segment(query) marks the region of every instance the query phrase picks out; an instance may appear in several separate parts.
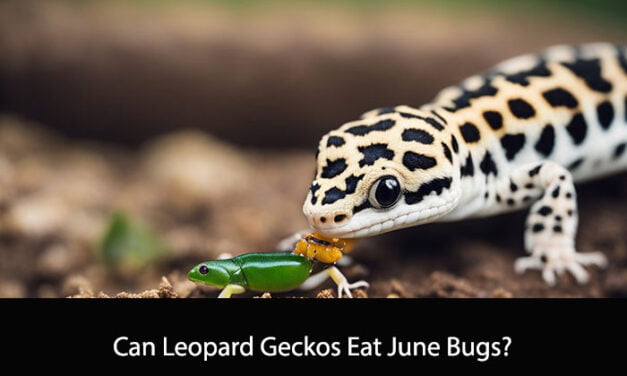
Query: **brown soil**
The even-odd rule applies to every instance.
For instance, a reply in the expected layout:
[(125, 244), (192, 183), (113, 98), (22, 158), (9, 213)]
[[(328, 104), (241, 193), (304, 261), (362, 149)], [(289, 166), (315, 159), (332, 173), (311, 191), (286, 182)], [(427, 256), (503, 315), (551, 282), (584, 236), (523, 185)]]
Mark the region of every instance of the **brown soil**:
[[(186, 272), (196, 263), (215, 258), (224, 251), (233, 254), (271, 249), (282, 238), (307, 226), (300, 209), (314, 166), (313, 156), (308, 152), (271, 152), (237, 148), (197, 131), (179, 132), (156, 139), (138, 150), (123, 149), (111, 145), (65, 139), (19, 119), (5, 116), (0, 121), (0, 297), (216, 297), (218, 290), (186, 281)], [(357, 297), (603, 297), (627, 296), (627, 180), (625, 174), (579, 187), (580, 218), (579, 251), (603, 251), (611, 262), (606, 270), (590, 269), (592, 277), (588, 285), (580, 286), (569, 276), (561, 276), (558, 286), (550, 289), (535, 271), (516, 276), (512, 266), (515, 259), (523, 254), (522, 241), (524, 213), (450, 224), (432, 224), (363, 240), (351, 254), (356, 262), (343, 270), (350, 280), (365, 279), (372, 284), (368, 290), (354, 292)], [(122, 210), (153, 228), (169, 247), (169, 257), (131, 271), (116, 270), (104, 264), (97, 245), (112, 212)], [(333, 284), (328, 282), (314, 291), (279, 294), (246, 293), (246, 297), (331, 297), (336, 294)]]

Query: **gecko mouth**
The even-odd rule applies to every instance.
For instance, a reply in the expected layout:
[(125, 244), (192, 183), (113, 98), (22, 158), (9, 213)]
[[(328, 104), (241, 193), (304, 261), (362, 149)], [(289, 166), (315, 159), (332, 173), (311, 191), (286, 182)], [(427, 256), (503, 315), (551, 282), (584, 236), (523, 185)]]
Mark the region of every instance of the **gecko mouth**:
[[(359, 217), (354, 217), (349, 223), (333, 228), (320, 229), (312, 225), (315, 230), (326, 236), (341, 238), (356, 238), (372, 236), (399, 229), (412, 226), (431, 221), (436, 218), (441, 216), (451, 210), (455, 204), (451, 202), (448, 202), (441, 205), (417, 211), (407, 210), (407, 208), (399, 213), (394, 213), (386, 218), (379, 219), (373, 222), (365, 220), (355, 221)], [(370, 214), (371, 217), (375, 213), (368, 213), (364, 210), (363, 214)]]

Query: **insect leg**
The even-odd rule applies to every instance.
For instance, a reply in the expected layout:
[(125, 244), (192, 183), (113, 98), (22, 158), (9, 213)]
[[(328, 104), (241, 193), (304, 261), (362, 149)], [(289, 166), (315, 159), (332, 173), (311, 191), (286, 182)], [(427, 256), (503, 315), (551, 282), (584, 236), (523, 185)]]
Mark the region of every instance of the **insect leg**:
[(219, 295), (218, 298), (230, 298), (232, 294), (237, 294), (245, 292), (246, 290), (243, 286), (232, 284), (226, 285)]

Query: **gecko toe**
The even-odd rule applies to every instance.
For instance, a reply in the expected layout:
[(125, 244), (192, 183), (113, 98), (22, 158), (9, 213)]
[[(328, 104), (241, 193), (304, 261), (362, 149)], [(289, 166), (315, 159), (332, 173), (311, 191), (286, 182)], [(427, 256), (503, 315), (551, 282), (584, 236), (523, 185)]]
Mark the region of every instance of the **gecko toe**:
[(603, 268), (607, 267), (608, 263), (606, 256), (600, 252), (591, 252), (589, 253), (577, 253), (575, 258), (577, 263), (584, 265), (594, 265)]

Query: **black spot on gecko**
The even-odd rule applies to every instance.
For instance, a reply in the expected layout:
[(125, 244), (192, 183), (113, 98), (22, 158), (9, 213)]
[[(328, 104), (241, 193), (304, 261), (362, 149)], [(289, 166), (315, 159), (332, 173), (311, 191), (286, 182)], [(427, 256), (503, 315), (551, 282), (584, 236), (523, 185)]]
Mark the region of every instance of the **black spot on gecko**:
[(445, 118), (444, 118), (434, 110), (429, 111), (435, 116), (442, 122), (445, 124), (449, 124), (448, 123)]
[(344, 214), (339, 214), (334, 217), (334, 222), (337, 223), (343, 221), (346, 217), (346, 215)]
[(445, 156), (450, 163), (453, 163), (452, 154), (450, 149), (443, 141), (441, 144), (443, 148), (443, 152)]
[(614, 117), (614, 109), (612, 105), (609, 101), (604, 101), (598, 105), (596, 110), (597, 114), (597, 117), (602, 128), (606, 130), (610, 127)]
[(573, 194), (571, 192), (567, 192), (565, 196), (565, 197), (569, 199), (573, 197)]
[(532, 226), (532, 230), (535, 234), (536, 233), (543, 231), (544, 229), (545, 228), (543, 224), (537, 223)]
[(383, 131), (387, 130), (391, 128), (395, 125), (395, 121), (391, 119), (384, 119), (386, 120), (381, 120), (376, 123), (372, 125), (364, 125), (354, 126), (345, 130), (345, 132), (350, 133), (357, 136), (362, 136), (367, 134), (373, 131)]
[(507, 199), (506, 203), (508, 204), (506, 205), (513, 206), (515, 205), (515, 201), (512, 198), (508, 198), (510, 199)]
[[(346, 178), (345, 181), (346, 189), (343, 191), (336, 187), (334, 187), (326, 191), (322, 204), (329, 204), (334, 202), (345, 197), (347, 194), (351, 194), (355, 192), (358, 182), (365, 176), (363, 174), (359, 176), (352, 175)], [(316, 190), (320, 188), (319, 185)]]
[(526, 203), (527, 202), (531, 200), (532, 198), (531, 196), (525, 195), (522, 199), (522, 201)]
[(512, 99), (508, 101), (508, 105), (510, 110), (514, 116), (520, 119), (529, 119), (535, 115), (535, 111), (533, 107), (529, 103), (524, 100), (520, 98), (515, 98), (517, 99)]
[(542, 166), (542, 164), (539, 165), (529, 171), (529, 177), (532, 177), (538, 174)]
[(328, 179), (333, 178), (339, 175), (347, 169), (346, 159), (340, 158), (332, 161), (327, 158), (327, 165), (323, 167), (321, 175), (322, 178), (326, 178)]
[(482, 172), (487, 176), (490, 174), (498, 175), (498, 171), (496, 165), (491, 156), (491, 152), (486, 152), (479, 166)]
[(457, 153), (459, 152), (459, 147), (458, 142), (455, 136), (453, 135), (451, 138), (451, 145), (453, 149), (454, 152)]
[(483, 85), (475, 90), (467, 90), (463, 89), (461, 95), (457, 98), (453, 100), (453, 107), (446, 107), (445, 109), (451, 112), (454, 112), (460, 109), (465, 108), (470, 106), (470, 100), (486, 96), (494, 96), (498, 91), (497, 87), (492, 86), (490, 82), (486, 81)]
[(436, 178), (432, 180), (422, 184), (420, 186), (416, 192), (409, 191), (404, 194), (406, 203), (411, 205), (420, 202), (426, 196), (434, 192), (439, 195), (445, 189), (450, 188), (452, 182), (452, 178), (448, 177), (444, 178)]
[(507, 134), (501, 138), (501, 144), (505, 152), (506, 156), (508, 160), (512, 160), (516, 155), (523, 147), (525, 143), (525, 134)]
[(574, 210), (570, 209), (567, 211), (567, 215), (569, 216), (573, 216), (574, 214)]
[(563, 231), (561, 226), (560, 225), (556, 225), (553, 227), (553, 231), (556, 233), (561, 233)]
[(406, 112), (400, 111), (399, 110), (398, 114), (403, 117), (406, 118), (422, 119), (424, 119), (424, 117), (414, 114)]
[(588, 87), (593, 90), (605, 93), (612, 91), (612, 84), (604, 79), (601, 75), (601, 68), (600, 59), (579, 59), (573, 63), (563, 62), (561, 64), (572, 71), (576, 75), (585, 81)]
[(552, 191), (551, 195), (553, 198), (557, 198), (559, 196), (560, 190), (560, 186), (558, 186)]
[(566, 126), (566, 130), (567, 130), (572, 139), (574, 144), (578, 145), (582, 143), (586, 137), (587, 129), (587, 124), (582, 114), (583, 113), (577, 113), (571, 120), (569, 124)]
[(460, 128), (462, 136), (466, 142), (471, 143), (479, 141), (480, 137), (480, 135), (479, 131), (475, 125), (469, 122), (465, 122)]
[(499, 112), (493, 111), (485, 111), (484, 113), (483, 111), (483, 116), (486, 121), (490, 127), (494, 130), (497, 130), (503, 127), (503, 120), (502, 116)]
[(336, 187), (333, 187), (326, 191), (322, 203), (323, 205), (327, 204), (331, 204), (339, 200), (344, 198), (346, 196), (345, 192)]
[(317, 183), (313, 183), (310, 187), (310, 191), (312, 195), (311, 200), (311, 204), (314, 205), (315, 205), (317, 201), (316, 192), (322, 187)]
[(436, 120), (432, 118), (425, 118), (424, 121), (425, 121), (431, 125), (433, 127), (438, 130), (443, 130), (444, 128), (444, 126)]
[(473, 176), (474, 174), (474, 163), (472, 158), (470, 154), (469, 154), (466, 159), (466, 160), (465, 164), (460, 167), (460, 173), (462, 177), (467, 176)]
[(439, 122), (436, 119), (428, 117), (424, 117), (414, 114), (412, 114), (404, 112), (399, 112), (399, 115), (406, 118), (413, 118), (422, 120), (426, 122), (436, 129), (440, 131), (444, 129), (444, 126)]
[(432, 144), (434, 140), (433, 136), (427, 132), (420, 129), (410, 128), (403, 131), (402, 136), (403, 141), (413, 141), (418, 142), (424, 144)]
[(510, 179), (510, 191), (512, 192), (516, 192), (518, 190), (518, 186), (512, 181)]
[(357, 185), (360, 180), (364, 177), (364, 174), (363, 174), (359, 176), (352, 175), (346, 178), (345, 181), (346, 186), (345, 193), (350, 194), (354, 193), (356, 190)]
[(613, 154), (613, 158), (616, 159), (620, 158), (624, 153), (627, 145), (626, 143), (621, 143), (615, 147)]
[(539, 138), (534, 147), (536, 151), (546, 157), (548, 157), (552, 152), (554, 147), (555, 141), (555, 131), (552, 125), (548, 124), (543, 129)]
[(388, 144), (374, 144), (367, 146), (362, 146), (358, 147), (358, 151), (364, 155), (364, 158), (359, 161), (359, 166), (362, 167), (366, 165), (373, 165), (378, 159), (382, 158), (390, 160), (394, 158), (394, 151), (387, 148)]
[(574, 170), (581, 166), (581, 165), (584, 161), (584, 158), (579, 158), (568, 165), (567, 168), (569, 170)]
[(533, 189), (534, 187), (535, 186), (531, 183), (527, 183), (525, 186), (526, 189)]
[(327, 147), (329, 147), (333, 146), (337, 147), (341, 146), (345, 144), (345, 142), (344, 138), (337, 136), (330, 136), (327, 141)]
[(501, 201), (501, 196), (498, 194), (496, 194), (496, 201), (500, 203)]
[(543, 216), (547, 216), (551, 214), (552, 213), (552, 209), (550, 207), (546, 206), (542, 206), (538, 211), (538, 215), (539, 214)]
[(434, 167), (437, 163), (435, 158), (421, 154), (408, 151), (403, 156), (403, 165), (411, 171), (419, 169), (425, 170)]
[(562, 217), (558, 215), (557, 214), (554, 218), (556, 219), (554, 220), (560, 222), (562, 219)]
[(511, 74), (504, 75), (506, 80), (518, 84), (522, 86), (529, 86), (529, 78), (533, 76), (543, 77), (547, 77), (551, 75), (551, 71), (546, 67), (545, 61), (541, 60), (534, 66), (530, 69)]
[(543, 96), (548, 103), (553, 107), (559, 107), (561, 106), (569, 108), (575, 108), (578, 106), (578, 102), (576, 98), (572, 94), (566, 90), (561, 88), (557, 88), (543, 92)]

